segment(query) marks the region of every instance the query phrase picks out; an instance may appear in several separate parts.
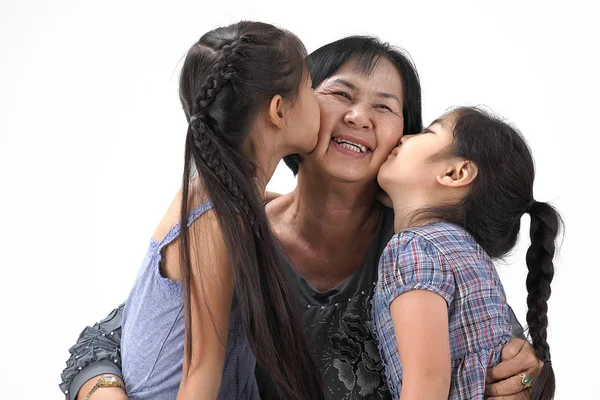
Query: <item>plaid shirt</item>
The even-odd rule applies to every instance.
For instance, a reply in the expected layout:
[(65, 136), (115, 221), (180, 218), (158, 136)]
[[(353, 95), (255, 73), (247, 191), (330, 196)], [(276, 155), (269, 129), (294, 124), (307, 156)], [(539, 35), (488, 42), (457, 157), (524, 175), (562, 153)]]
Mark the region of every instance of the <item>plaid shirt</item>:
[(385, 363), (388, 384), (395, 398), (399, 397), (402, 384), (402, 369), (389, 306), (395, 298), (408, 291), (417, 289), (433, 291), (443, 297), (448, 304), (449, 328), (452, 373), (449, 399), (479, 399), (484, 397), (486, 369), (499, 363), (502, 346), (511, 338), (511, 325), (504, 291), (491, 259), (467, 232), (456, 225), (444, 222), (437, 222), (425, 226), (408, 229), (392, 237), (380, 259), (377, 287), (373, 299), (373, 320), (381, 355)]

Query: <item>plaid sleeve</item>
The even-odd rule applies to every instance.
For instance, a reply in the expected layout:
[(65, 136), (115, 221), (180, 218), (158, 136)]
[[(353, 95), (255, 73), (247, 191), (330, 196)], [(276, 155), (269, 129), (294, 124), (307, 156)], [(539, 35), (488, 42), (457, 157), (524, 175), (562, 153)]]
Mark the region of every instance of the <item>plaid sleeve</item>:
[(432, 243), (422, 237), (410, 232), (404, 232), (393, 237), (386, 251), (383, 269), (380, 273), (380, 286), (388, 301), (388, 306), (397, 297), (410, 290), (426, 290), (436, 293), (445, 299), (449, 305), (453, 300), (455, 285), (453, 274), (448, 264)]
[(450, 390), (449, 400), (460, 399), (484, 399), (485, 393), (486, 377), (488, 366), (497, 365), (500, 361), (501, 353), (503, 345), (507, 343), (509, 339), (505, 339), (498, 344), (492, 347), (482, 349), (477, 352), (468, 354), (462, 358), (458, 359), (452, 361), (452, 378)]

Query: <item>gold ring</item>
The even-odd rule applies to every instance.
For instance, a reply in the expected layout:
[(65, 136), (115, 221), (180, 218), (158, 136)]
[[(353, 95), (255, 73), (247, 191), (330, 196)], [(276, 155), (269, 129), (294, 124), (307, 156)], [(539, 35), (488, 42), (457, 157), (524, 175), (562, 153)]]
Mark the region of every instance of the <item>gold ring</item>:
[(522, 373), (518, 375), (521, 379), (521, 382), (524, 387), (524, 389), (527, 389), (531, 387), (532, 383), (532, 377), (529, 375), (524, 374), (526, 373)]

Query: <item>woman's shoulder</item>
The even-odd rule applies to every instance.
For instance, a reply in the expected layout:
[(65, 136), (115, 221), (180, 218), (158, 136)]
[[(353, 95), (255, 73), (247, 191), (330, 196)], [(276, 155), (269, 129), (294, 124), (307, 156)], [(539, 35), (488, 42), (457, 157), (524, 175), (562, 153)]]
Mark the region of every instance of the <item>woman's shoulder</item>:
[(280, 195), (265, 202), (265, 212), (272, 229), (276, 237), (281, 240), (292, 234), (289, 228), (292, 224), (293, 215), (291, 212), (294, 201), (293, 193), (287, 193), (289, 194)]
[(291, 207), (294, 200), (293, 193), (283, 194), (275, 194), (272, 192), (267, 192), (265, 203), (265, 211), (268, 217), (272, 223), (283, 218), (286, 213)]

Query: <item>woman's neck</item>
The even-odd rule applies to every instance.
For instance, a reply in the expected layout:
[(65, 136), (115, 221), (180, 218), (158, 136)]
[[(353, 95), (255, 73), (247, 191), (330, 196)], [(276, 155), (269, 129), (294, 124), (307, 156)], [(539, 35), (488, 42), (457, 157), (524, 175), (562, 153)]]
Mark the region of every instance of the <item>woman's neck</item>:
[(298, 183), (293, 195), (292, 206), (288, 209), (294, 213), (295, 228), (297, 233), (305, 238), (314, 237), (321, 237), (331, 243), (352, 241), (353, 237), (364, 232), (363, 228), (378, 220), (380, 206), (375, 199), (375, 195), (378, 189), (374, 181), (366, 184), (354, 183), (345, 183), (321, 176), (307, 176), (301, 171), (298, 176)]

